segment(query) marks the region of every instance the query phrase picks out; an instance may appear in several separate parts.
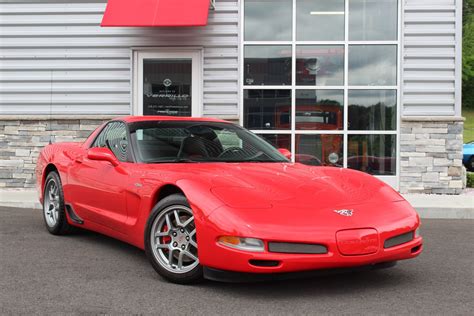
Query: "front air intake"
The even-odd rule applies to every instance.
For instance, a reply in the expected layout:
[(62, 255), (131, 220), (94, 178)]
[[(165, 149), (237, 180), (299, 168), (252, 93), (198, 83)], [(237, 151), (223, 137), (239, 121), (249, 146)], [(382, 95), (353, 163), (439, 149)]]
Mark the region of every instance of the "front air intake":
[(414, 236), (414, 232), (412, 231), (410, 231), (410, 232), (395, 236), (384, 241), (384, 248), (388, 248), (392, 247), (397, 246), (410, 241), (413, 240)]
[(307, 254), (326, 254), (328, 251), (326, 246), (318, 244), (291, 243), (283, 242), (268, 242), (268, 248), (269, 252), (280, 253), (284, 253)]

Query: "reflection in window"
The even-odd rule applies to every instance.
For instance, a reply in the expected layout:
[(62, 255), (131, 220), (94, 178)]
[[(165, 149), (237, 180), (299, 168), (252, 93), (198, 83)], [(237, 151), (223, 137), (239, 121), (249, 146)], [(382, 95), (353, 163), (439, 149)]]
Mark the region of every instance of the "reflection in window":
[(266, 46), (245, 46), (244, 51), (244, 85), (291, 85), (291, 45), (286, 45), (276, 46), (268, 45)]
[(397, 64), (396, 60), (397, 56), (397, 45), (349, 45), (349, 68), (348, 73), (350, 85), (396, 85), (397, 81), (396, 68)]
[(305, 130), (343, 130), (343, 113), (344, 95), (343, 90), (296, 90), (296, 114), (295, 112), (296, 129)]
[(292, 0), (275, 0), (271, 1), (265, 0), (245, 0), (244, 5), (245, 18), (244, 31), (244, 39), (247, 41), (254, 41), (269, 40), (278, 41), (291, 40), (292, 34)]
[(336, 166), (343, 167), (343, 135), (337, 135), (328, 134), (318, 135), (299, 135), (297, 134), (295, 139), (296, 145), (296, 151), (295, 160), (300, 162), (311, 161), (313, 165), (318, 165), (314, 162), (318, 161), (319, 165), (332, 166)]
[(192, 82), (192, 59), (145, 59), (143, 62), (143, 115), (161, 115), (184, 116), (191, 116), (191, 112), (192, 102), (191, 98)]
[(278, 149), (279, 148), (284, 148), (290, 151), (291, 151), (291, 135), (287, 134), (259, 134), (259, 136), (265, 140), (273, 146)]
[(255, 90), (244, 90), (244, 127), (251, 129), (281, 129), (285, 130), (291, 128), (291, 90)]
[(397, 10), (397, 0), (349, 0), (349, 40), (397, 40)]
[(344, 0), (297, 0), (296, 3), (296, 36), (298, 41), (321, 41), (344, 40)]
[(344, 46), (340, 45), (336, 46), (326, 46), (318, 45), (308, 46), (298, 45), (296, 48), (296, 85), (303, 85), (324, 86), (329, 85), (343, 85), (344, 73)]
[(349, 168), (355, 169), (375, 175), (396, 175), (396, 135), (348, 135), (348, 156), (347, 163)]
[(396, 90), (350, 90), (348, 96), (349, 107), (348, 111), (349, 127), (350, 130), (396, 130), (396, 119), (397, 111)]

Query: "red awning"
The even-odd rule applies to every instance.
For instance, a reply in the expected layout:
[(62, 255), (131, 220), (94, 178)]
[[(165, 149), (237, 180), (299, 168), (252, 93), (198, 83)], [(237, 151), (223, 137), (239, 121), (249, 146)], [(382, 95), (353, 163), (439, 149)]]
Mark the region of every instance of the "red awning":
[(107, 6), (102, 21), (101, 26), (120, 26), (149, 27), (204, 26), (207, 22), (210, 0), (108, 0)]

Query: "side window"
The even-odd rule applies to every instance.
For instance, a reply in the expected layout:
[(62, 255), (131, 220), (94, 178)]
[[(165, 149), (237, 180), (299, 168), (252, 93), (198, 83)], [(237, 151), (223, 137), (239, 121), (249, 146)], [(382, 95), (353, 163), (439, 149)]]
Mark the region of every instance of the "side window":
[(95, 141), (92, 147), (98, 147), (109, 148), (120, 161), (125, 162), (129, 159), (127, 154), (128, 150), (128, 143), (126, 127), (124, 123), (120, 122), (110, 122), (98, 136)]

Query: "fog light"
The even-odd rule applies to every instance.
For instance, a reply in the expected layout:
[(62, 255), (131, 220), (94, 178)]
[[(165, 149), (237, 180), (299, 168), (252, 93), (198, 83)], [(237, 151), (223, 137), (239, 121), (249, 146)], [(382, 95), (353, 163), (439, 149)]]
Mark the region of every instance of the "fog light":
[(256, 252), (264, 252), (264, 245), (263, 241), (258, 239), (252, 238), (239, 237), (231, 236), (222, 236), (218, 238), (218, 243), (225, 246), (241, 250)]

